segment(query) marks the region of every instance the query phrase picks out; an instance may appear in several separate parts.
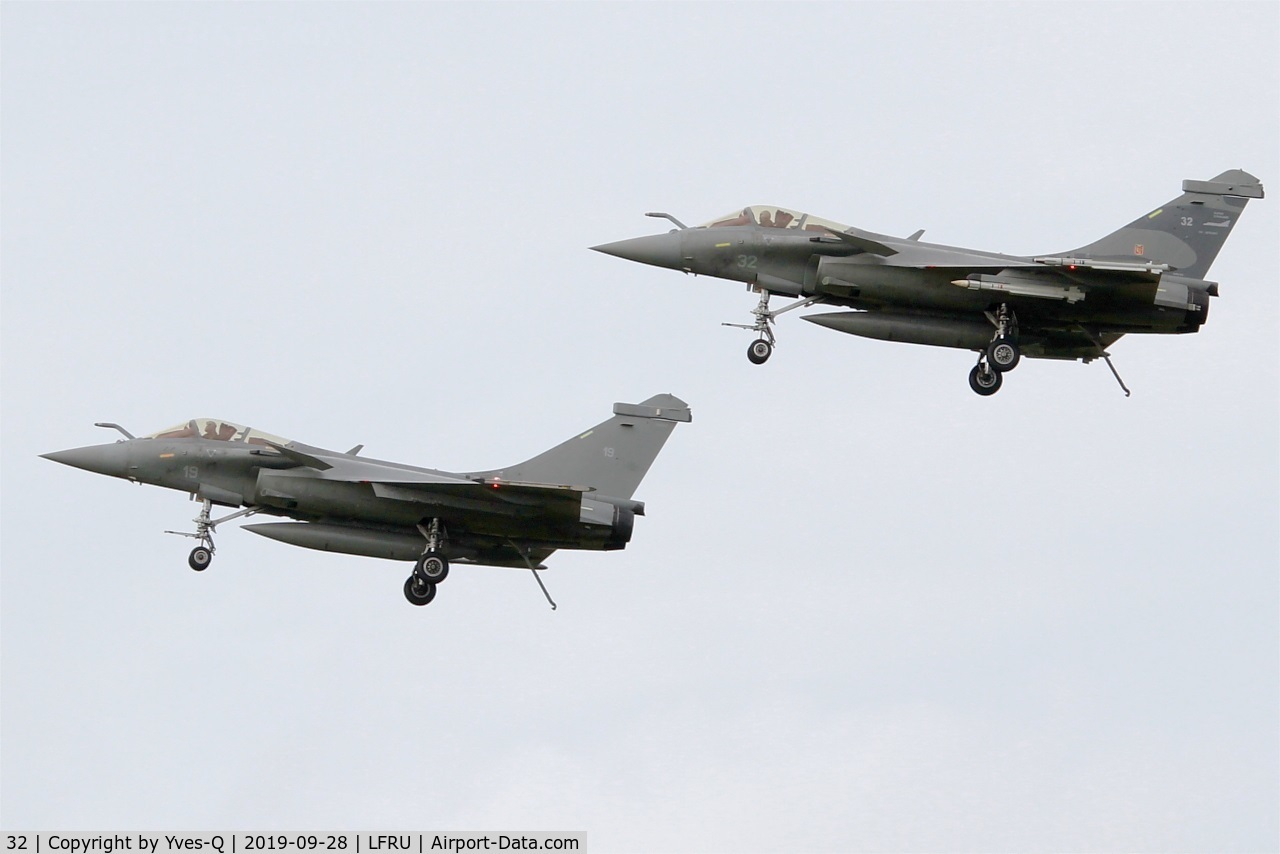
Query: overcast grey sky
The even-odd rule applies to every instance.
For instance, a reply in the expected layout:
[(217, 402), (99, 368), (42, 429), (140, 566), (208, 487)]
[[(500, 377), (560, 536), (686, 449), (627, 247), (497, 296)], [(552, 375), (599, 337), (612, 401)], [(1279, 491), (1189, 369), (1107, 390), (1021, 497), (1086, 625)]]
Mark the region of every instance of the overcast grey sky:
[[(9, 829), (584, 829), (594, 851), (968, 850), (1259, 851), (1279, 848), (1280, 425), (1276, 198), (1251, 203), (1211, 273), (1223, 292), (1197, 336), (1127, 338), (1112, 349), (1133, 397), (1126, 400), (1103, 365), (1026, 361), (993, 399), (969, 391), (970, 354), (854, 339), (784, 316), (772, 361), (748, 365), (745, 334), (718, 324), (747, 321), (754, 298), (732, 284), (624, 263), (586, 247), (661, 229), (649, 209), (697, 222), (749, 203), (779, 204), (882, 232), (1017, 254), (1087, 244), (1178, 194), (1181, 181), (1242, 167), (1280, 190), (1280, 5), (1258, 4), (8, 4), (1, 6), (2, 349), (3, 823)], [(625, 553), (557, 553), (545, 578), (561, 609), (551, 612), (525, 573), (460, 567), (427, 609), (403, 601), (404, 565), (295, 549), (225, 527), (209, 572), (186, 569), (187, 541), (164, 535), (196, 513), (183, 495), (55, 466), (36, 454), (111, 439), (91, 423), (116, 420), (138, 433), (209, 414), (314, 444), (460, 471), (521, 460), (606, 417), (611, 403), (675, 392), (694, 407), (637, 494), (649, 507)]]

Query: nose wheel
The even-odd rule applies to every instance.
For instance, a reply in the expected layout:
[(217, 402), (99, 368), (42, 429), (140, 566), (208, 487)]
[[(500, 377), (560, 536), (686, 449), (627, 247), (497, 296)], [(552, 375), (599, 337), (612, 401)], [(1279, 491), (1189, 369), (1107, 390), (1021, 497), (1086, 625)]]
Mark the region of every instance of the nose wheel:
[(212, 560), (213, 555), (213, 551), (211, 547), (199, 546), (192, 550), (189, 556), (188, 562), (191, 569), (198, 572), (202, 571), (208, 567)]
[(211, 518), (212, 501), (203, 498), (200, 514), (193, 520), (196, 527), (195, 532), (165, 531), (167, 533), (196, 539), (200, 544), (189, 553), (188, 564), (193, 571), (202, 572), (210, 565), (216, 550), (214, 545), (213, 534), (218, 525), (229, 520), (258, 513), (258, 508), (252, 506), (216, 520)]
[(772, 343), (764, 338), (760, 338), (750, 344), (747, 350), (747, 355), (750, 362), (759, 365), (764, 363), (768, 360), (772, 353), (773, 347)]
[(771, 292), (761, 289), (759, 302), (751, 312), (755, 319), (753, 324), (722, 323), (723, 326), (745, 329), (756, 333), (758, 338), (750, 344), (747, 350), (747, 356), (750, 362), (757, 365), (765, 363), (770, 357), (776, 342), (771, 326), (778, 315), (797, 308), (801, 308), (824, 301), (825, 297), (819, 296), (805, 298), (789, 304), (775, 311), (768, 309)]

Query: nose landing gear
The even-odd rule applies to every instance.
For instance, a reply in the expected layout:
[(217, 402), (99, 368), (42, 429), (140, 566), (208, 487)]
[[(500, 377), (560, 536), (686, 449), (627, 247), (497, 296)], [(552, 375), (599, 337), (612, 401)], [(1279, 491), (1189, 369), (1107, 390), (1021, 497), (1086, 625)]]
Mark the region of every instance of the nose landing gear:
[(198, 572), (204, 571), (210, 564), (216, 551), (213, 539), (213, 533), (218, 525), (236, 518), (247, 516), (257, 513), (259, 508), (252, 506), (218, 519), (211, 519), (212, 500), (203, 499), (200, 513), (193, 521), (197, 527), (195, 532), (164, 531), (167, 533), (196, 539), (200, 544), (190, 552), (188, 563), (191, 569)]
[(770, 291), (761, 289), (759, 302), (751, 312), (755, 319), (753, 324), (722, 323), (723, 326), (745, 329), (757, 333), (758, 338), (748, 346), (747, 355), (750, 362), (757, 365), (764, 364), (770, 357), (777, 342), (770, 326), (777, 316), (788, 311), (822, 302), (825, 298), (821, 296), (808, 297), (789, 304), (775, 311), (769, 310), (769, 302), (772, 295)]
[[(762, 337), (752, 342), (749, 346), (747, 352), (748, 359), (754, 364), (762, 364), (768, 360), (772, 353), (773, 347), (772, 341)], [(772, 335), (769, 335), (769, 339), (772, 339)]]

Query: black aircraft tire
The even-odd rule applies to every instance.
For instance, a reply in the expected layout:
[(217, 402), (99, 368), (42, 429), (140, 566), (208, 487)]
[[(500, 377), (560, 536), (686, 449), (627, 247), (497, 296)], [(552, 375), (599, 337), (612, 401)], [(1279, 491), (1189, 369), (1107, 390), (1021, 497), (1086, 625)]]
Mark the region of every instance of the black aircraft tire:
[(994, 394), (1002, 387), (1003, 379), (1001, 372), (989, 369), (984, 373), (981, 366), (974, 366), (969, 375), (969, 384), (976, 393), (983, 396), (989, 396)]
[(754, 341), (748, 347), (747, 354), (749, 361), (758, 365), (763, 364), (768, 360), (771, 355), (773, 347), (767, 340), (762, 338)]
[(430, 552), (421, 557), (415, 567), (415, 573), (424, 581), (434, 584), (442, 583), (448, 576), (450, 568), (447, 559), (438, 552)]
[(404, 594), (408, 602), (416, 606), (423, 606), (430, 603), (436, 595), (436, 584), (420, 579), (415, 572), (409, 576), (404, 585)]
[(1005, 336), (992, 341), (987, 350), (988, 361), (991, 368), (1000, 373), (1011, 371), (1020, 363), (1020, 349), (1015, 341)]
[(191, 569), (199, 572), (203, 571), (210, 565), (212, 558), (212, 552), (207, 548), (203, 546), (199, 546), (192, 550), (189, 556), (188, 562)]

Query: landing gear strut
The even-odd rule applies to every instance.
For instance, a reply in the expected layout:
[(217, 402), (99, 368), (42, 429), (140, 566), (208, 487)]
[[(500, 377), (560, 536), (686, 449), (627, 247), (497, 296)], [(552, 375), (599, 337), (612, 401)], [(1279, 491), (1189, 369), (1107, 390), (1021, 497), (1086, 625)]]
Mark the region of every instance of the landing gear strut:
[(999, 390), (1003, 382), (1003, 374), (1013, 370), (1019, 363), (1021, 354), (1018, 338), (1016, 317), (1007, 304), (1001, 304), (996, 312), (986, 314), (997, 329), (986, 350), (980, 353), (978, 364), (970, 371), (969, 380), (971, 388), (980, 395), (989, 396)]
[(791, 310), (808, 306), (823, 301), (825, 297), (817, 296), (802, 299), (774, 311), (769, 311), (769, 302), (772, 295), (770, 291), (761, 289), (759, 303), (751, 312), (755, 318), (755, 322), (751, 324), (722, 323), (723, 326), (745, 329), (756, 333), (759, 337), (749, 345), (747, 352), (748, 359), (754, 364), (762, 364), (768, 360), (772, 353), (776, 342), (771, 326), (777, 316)]
[(216, 551), (212, 535), (218, 524), (255, 513), (260, 509), (252, 506), (216, 520), (211, 518), (212, 500), (203, 499), (200, 513), (193, 521), (197, 527), (195, 532), (166, 531), (166, 533), (193, 538), (199, 541), (199, 545), (192, 550), (188, 559), (189, 567), (199, 573), (209, 566)]
[(431, 518), (429, 525), (418, 524), (418, 529), (426, 539), (427, 543), (422, 555), (415, 563), (414, 569), (404, 586), (404, 592), (408, 602), (419, 606), (428, 604), (435, 597), (437, 585), (443, 582), (449, 574), (449, 563), (443, 551), (443, 546), (447, 538), (446, 532), (439, 518)]
[(1018, 340), (1016, 317), (1006, 304), (1001, 304), (993, 319), (996, 326), (996, 332), (986, 351), (989, 362), (993, 369), (1002, 373), (1011, 371), (1018, 365), (1021, 355)]

